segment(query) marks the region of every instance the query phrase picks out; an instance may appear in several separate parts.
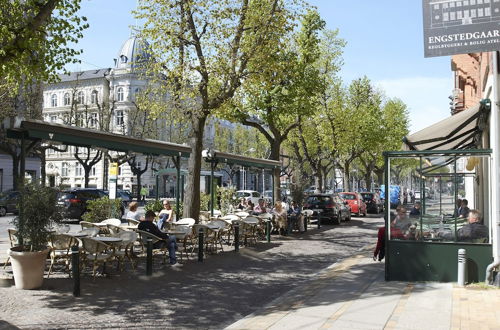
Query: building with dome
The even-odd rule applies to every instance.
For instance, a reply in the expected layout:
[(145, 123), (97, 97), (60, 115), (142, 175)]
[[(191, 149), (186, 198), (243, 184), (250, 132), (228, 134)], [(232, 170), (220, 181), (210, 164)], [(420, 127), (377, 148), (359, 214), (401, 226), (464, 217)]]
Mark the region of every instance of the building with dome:
[[(48, 122), (79, 126), (107, 131), (120, 134), (131, 134), (129, 117), (136, 108), (134, 102), (136, 96), (148, 82), (140, 78), (139, 71), (140, 64), (151, 59), (147, 51), (148, 44), (139, 38), (134, 36), (126, 40), (116, 56), (114, 67), (91, 70), (60, 75), (60, 82), (45, 85), (43, 93), (43, 112), (44, 120)], [(75, 187), (84, 187), (84, 170), (80, 162), (76, 161), (75, 154), (76, 150), (83, 157), (87, 156), (86, 148), (79, 148), (69, 145), (65, 151), (60, 151), (48, 149), (46, 153), (46, 163), (47, 183), (52, 186)], [(107, 164), (101, 159), (91, 168), (88, 187), (106, 188)], [(129, 165), (125, 163), (120, 166), (117, 185), (119, 189), (136, 191), (135, 178)], [(141, 184), (145, 185), (152, 189), (155, 182), (155, 178), (150, 165), (148, 171), (141, 176)], [(144, 156), (138, 155), (136, 160), (139, 168), (145, 160)], [(93, 159), (100, 151), (92, 150), (89, 158)]]

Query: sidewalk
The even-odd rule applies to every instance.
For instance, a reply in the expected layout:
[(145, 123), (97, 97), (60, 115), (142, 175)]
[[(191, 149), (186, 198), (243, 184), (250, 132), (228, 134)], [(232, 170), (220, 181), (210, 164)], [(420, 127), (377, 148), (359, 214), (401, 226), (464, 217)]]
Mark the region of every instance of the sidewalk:
[(402, 329), (500, 329), (500, 289), (485, 289), (478, 286), (461, 288), (451, 283), (419, 283), (385, 282), (384, 277), (384, 264), (375, 262), (366, 255), (358, 255), (333, 265), (319, 274), (315, 280), (278, 298), (258, 311), (231, 325), (225, 329)]

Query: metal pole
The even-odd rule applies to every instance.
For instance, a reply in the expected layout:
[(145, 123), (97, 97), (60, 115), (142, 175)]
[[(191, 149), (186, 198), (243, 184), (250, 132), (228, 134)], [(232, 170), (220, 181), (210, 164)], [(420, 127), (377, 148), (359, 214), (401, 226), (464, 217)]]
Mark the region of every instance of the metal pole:
[(181, 184), (180, 186), (181, 180), (181, 167), (180, 169), (181, 163), (181, 159), (180, 155), (176, 157), (176, 161), (175, 163), (177, 172), (176, 189), (176, 219), (179, 220), (182, 216), (180, 213), (180, 196)]
[(266, 222), (266, 233), (267, 243), (270, 243), (271, 241), (271, 223), (269, 219), (267, 219)]
[(466, 251), (465, 249), (459, 249), (458, 252), (458, 263), (457, 284), (460, 286), (465, 286), (467, 274), (466, 273), (467, 264)]
[[(454, 203), (454, 207), (458, 206), (457, 205), (458, 193), (458, 187), (457, 168), (457, 159), (455, 155), (454, 162), (454, 177), (453, 175), (454, 183), (454, 196), (455, 194)], [(457, 224), (457, 219), (458, 215), (457, 213), (457, 217), (454, 218), (454, 240), (456, 243)]]
[(211, 169), (210, 184), (210, 188), (211, 208), (210, 206), (211, 217), (215, 216), (214, 215), (214, 195), (215, 193), (213, 176), (214, 178), (214, 170), (215, 164), (214, 160), (211, 160)]
[(79, 253), (79, 248), (77, 244), (76, 246), (72, 246), (71, 250), (72, 252), (72, 265), (73, 287), (73, 296), (75, 297), (79, 297), (80, 295), (80, 274)]
[(199, 228), (198, 239), (198, 262), (203, 262), (204, 254), (203, 250), (204, 240), (204, 232), (203, 228)]
[(384, 217), (385, 227), (385, 260), (386, 258), (385, 267), (385, 280), (387, 281), (391, 278), (389, 273), (390, 269), (389, 265), (390, 265), (389, 243), (390, 237), (390, 211), (391, 213), (390, 204), (389, 188), (390, 182), (390, 160), (388, 156), (384, 154), (385, 168), (384, 182), (385, 186), (385, 213)]
[(151, 276), (152, 274), (152, 248), (153, 250), (152, 244), (152, 240), (149, 236), (147, 239), (147, 261), (146, 274), (147, 276)]
[(238, 252), (239, 250), (239, 223), (237, 222), (233, 224), (235, 233), (234, 235), (235, 247), (235, 252)]
[(318, 218), (317, 225), (317, 229), (320, 229), (321, 227), (321, 218), (322, 212), (320, 211), (318, 211)]

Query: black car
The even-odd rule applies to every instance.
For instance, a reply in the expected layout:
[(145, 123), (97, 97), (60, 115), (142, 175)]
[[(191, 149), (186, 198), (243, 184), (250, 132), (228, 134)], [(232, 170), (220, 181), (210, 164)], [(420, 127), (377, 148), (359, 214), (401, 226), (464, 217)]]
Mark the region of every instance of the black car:
[(384, 205), (378, 193), (374, 192), (362, 192), (360, 193), (367, 207), (367, 212), (371, 213), (375, 213), (377, 214), (384, 211)]
[(322, 220), (329, 220), (336, 224), (340, 224), (340, 221), (349, 221), (351, 216), (350, 209), (339, 196), (335, 195), (327, 194), (313, 194), (308, 196), (304, 204), (304, 209), (309, 209), (314, 211), (313, 216), (320, 216)]
[(107, 196), (106, 192), (100, 189), (94, 188), (75, 188), (71, 189), (65, 190), (59, 193), (58, 204), (64, 208), (64, 213), (67, 218), (74, 219), (81, 219), (82, 215), (87, 211), (87, 201), (101, 198)]
[(18, 212), (18, 208), (17, 203), (18, 205), (20, 193), (17, 191), (7, 191), (9, 192), (5, 192), (0, 195), (0, 216), (4, 216), (8, 213), (12, 213), (17, 214)]

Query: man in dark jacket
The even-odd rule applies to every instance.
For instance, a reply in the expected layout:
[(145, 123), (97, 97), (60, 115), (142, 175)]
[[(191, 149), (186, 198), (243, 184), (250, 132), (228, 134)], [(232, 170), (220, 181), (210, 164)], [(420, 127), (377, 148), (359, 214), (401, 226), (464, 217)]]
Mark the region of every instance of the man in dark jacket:
[(479, 239), (483, 239), (487, 240), (489, 236), (489, 231), (487, 227), (480, 223), (481, 215), (479, 211), (475, 210), (470, 210), (469, 212), (468, 223), (461, 228), (457, 232), (457, 241), (473, 241)]
[(153, 248), (157, 249), (166, 247), (168, 249), (169, 253), (170, 264), (173, 266), (180, 266), (180, 264), (177, 264), (176, 251), (177, 247), (176, 238), (175, 236), (169, 236), (168, 234), (161, 231), (158, 228), (153, 222), (156, 215), (152, 210), (148, 210), (145, 215), (145, 219), (139, 223), (138, 228), (139, 230), (147, 232), (156, 236), (163, 240), (154, 243)]

